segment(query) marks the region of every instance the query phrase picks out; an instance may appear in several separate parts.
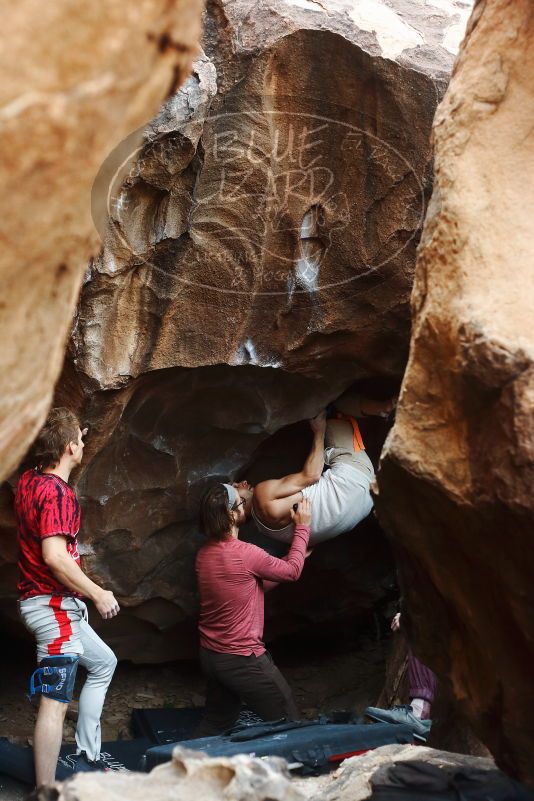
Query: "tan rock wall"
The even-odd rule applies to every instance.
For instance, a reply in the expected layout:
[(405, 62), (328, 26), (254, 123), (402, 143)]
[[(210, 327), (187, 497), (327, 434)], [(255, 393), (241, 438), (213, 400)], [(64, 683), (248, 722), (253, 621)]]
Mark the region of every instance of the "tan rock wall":
[[(202, 53), (184, 87), (169, 100), (145, 131), (143, 149), (135, 154), (127, 180), (114, 183), (104, 250), (89, 272), (81, 297), (65, 375), (58, 389), (58, 399), (76, 397), (91, 430), (78, 489), (83, 505), (88, 568), (118, 591), (124, 612), (110, 633), (119, 654), (142, 661), (184, 655), (190, 647), (185, 631), (195, 615), (193, 557), (200, 541), (197, 520), (199, 497), (208, 482), (241, 474), (263, 440), (283, 426), (313, 415), (358, 377), (400, 378), (407, 358), (409, 306), (416, 246), (431, 179), (430, 127), (436, 104), (447, 83), (453, 55), (444, 45), (451, 27), (461, 21), (460, 5), (451, 3), (450, 12), (381, 5), (385, 16), (378, 27), (351, 15), (352, 3), (300, 4), (271, 0), (251, 15), (248, 2), (213, 2), (207, 9)], [(380, 535), (362, 531), (344, 551), (336, 542), (321, 549), (325, 577), (299, 581), (291, 615), (281, 604), (275, 629), (301, 626), (312, 604), (319, 616), (321, 588), (336, 588), (324, 615), (367, 609), (386, 593), (392, 566)], [(109, 175), (128, 151), (128, 141), (110, 158)], [(288, 446), (286, 458), (275, 466), (284, 473), (293, 455)], [(358, 564), (350, 569), (346, 554), (353, 553)], [(377, 578), (373, 588), (365, 579), (365, 571)]]
[(389, 771), (399, 765), (409, 767), (412, 762), (441, 771), (441, 779), (445, 780), (460, 772), (477, 781), (498, 782), (499, 790), (507, 789), (511, 797), (516, 794), (517, 787), (496, 770), (492, 760), (442, 751), (415, 745), (385, 745), (363, 755), (345, 759), (337, 770), (324, 775), (303, 777), (288, 770), (286, 761), (280, 757), (259, 758), (243, 754), (232, 757), (209, 757), (205, 754), (180, 747), (174, 748), (172, 761), (158, 766), (148, 774), (119, 771), (80, 773), (65, 781), (42, 787), (35, 793), (36, 801), (88, 801), (98, 797), (107, 800), (122, 798), (132, 801), (142, 801), (148, 797), (156, 801), (187, 801), (197, 797), (210, 801), (229, 799), (233, 801), (364, 801), (375, 797), (374, 788), (386, 785)]
[[(328, 5), (270, 0), (252, 14), (249, 2), (210, 2), (206, 15), (203, 48), (190, 77), (146, 128), (141, 150), (135, 137), (123, 140), (102, 165), (93, 194), (93, 212), (106, 246), (86, 274), (67, 359), (55, 400), (75, 408), (91, 428), (77, 489), (83, 506), (83, 559), (92, 576), (118, 592), (123, 610), (119, 620), (106, 624), (106, 636), (121, 656), (149, 662), (191, 654), (196, 606), (192, 558), (200, 540), (196, 518), (200, 494), (208, 481), (235, 476), (256, 460), (256, 448), (279, 428), (314, 414), (354, 380), (370, 376), (399, 381), (406, 361), (410, 327), (409, 306), (416, 247), (431, 181), (430, 127), (436, 104), (445, 89), (467, 4), (454, 0), (442, 7), (376, 2), (372, 18), (360, 15), (349, 0), (331, 0)], [(314, 616), (352, 614), (382, 600), (391, 585), (391, 560), (380, 532), (361, 528), (349, 544), (333, 542), (317, 558), (324, 571), (307, 564), (307, 577), (294, 589), (299, 598), (272, 600), (273, 630), (288, 632)], [(288, 447), (275, 469), (285, 472), (295, 453)], [(328, 585), (338, 592), (325, 609), (321, 592)], [(3, 574), (6, 586), (13, 576), (8, 548)]]
[(447, 93), (435, 119), (435, 186), (419, 252), (412, 303), (414, 317), (411, 350), (396, 422), (381, 463), (379, 517), (393, 535), (400, 562), (412, 636), (422, 657), (450, 682), (476, 731), (502, 765), (515, 774), (533, 783), (532, 756), (534, 733), (532, 578), (534, 572), (532, 484), (534, 477), (533, 411), (534, 407), (534, 330), (532, 326), (534, 239), (532, 233), (534, 191), (534, 9), (528, 0), (478, 2)]
[(2, 14), (3, 46), (0, 55), (0, 130), (2, 139), (0, 220), (2, 243), (0, 254), (1, 298), (0, 319), (1, 356), (0, 361), (0, 478), (15, 468), (45, 418), (63, 360), (64, 351), (80, 286), (89, 256), (97, 253), (101, 242), (91, 220), (90, 188), (104, 158), (119, 140), (148, 120), (163, 99), (185, 79), (196, 51), (200, 33), (201, 0), (141, 0), (132, 4), (121, 0), (73, 5), (69, 0), (53, 0), (45, 3), (25, 0), (6, 5)]

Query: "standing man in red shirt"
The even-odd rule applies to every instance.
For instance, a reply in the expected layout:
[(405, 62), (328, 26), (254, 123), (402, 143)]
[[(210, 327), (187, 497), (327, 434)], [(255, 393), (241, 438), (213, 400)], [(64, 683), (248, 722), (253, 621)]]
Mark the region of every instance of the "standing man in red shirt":
[(196, 566), (200, 597), (200, 662), (208, 681), (205, 716), (197, 732), (197, 736), (207, 736), (219, 734), (234, 724), (238, 717), (243, 702), (264, 720), (297, 719), (298, 713), (290, 687), (273, 662), (262, 641), (264, 622), (264, 593), (279, 582), (296, 581), (301, 575), (308, 545), (311, 517), (311, 503), (305, 499), (292, 514), (294, 529), (290, 550), (284, 559), (275, 558), (257, 546), (238, 540), (239, 526), (250, 512), (252, 493), (246, 489), (240, 490), (229, 484), (216, 484), (204, 496), (201, 509), (201, 524), (208, 541), (198, 552)]
[(68, 482), (71, 471), (81, 463), (84, 450), (83, 435), (75, 415), (66, 408), (54, 408), (50, 414), (33, 448), (37, 467), (22, 474), (17, 486), (15, 501), (19, 550), (19, 610), (24, 623), (36, 638), (38, 667), (31, 679), (29, 692), (42, 694), (34, 734), (34, 755), (37, 786), (54, 780), (62, 736), (65, 713), (72, 696), (78, 663), (86, 668), (88, 675), (80, 696), (76, 738), (78, 759), (77, 771), (99, 766), (101, 740), (100, 718), (106, 693), (118, 661), (112, 651), (90, 627), (84, 597), (90, 598), (103, 618), (113, 618), (119, 611), (119, 606), (112, 592), (103, 589), (86, 576), (80, 566), (77, 539), (80, 523), (80, 508), (75, 494)]

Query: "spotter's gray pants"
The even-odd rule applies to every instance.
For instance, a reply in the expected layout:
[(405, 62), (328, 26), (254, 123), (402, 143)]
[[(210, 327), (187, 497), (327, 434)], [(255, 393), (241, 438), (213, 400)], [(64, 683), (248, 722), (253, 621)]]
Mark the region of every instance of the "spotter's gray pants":
[(83, 601), (77, 598), (65, 596), (40, 595), (19, 602), (19, 612), (26, 627), (34, 634), (37, 644), (37, 663), (47, 656), (63, 654), (80, 654), (80, 666), (87, 670), (87, 678), (80, 694), (78, 718), (76, 732), (77, 753), (85, 751), (89, 760), (93, 761), (99, 758), (101, 746), (101, 734), (100, 719), (106, 694), (117, 663), (114, 653), (94, 631), (88, 623), (87, 607)]

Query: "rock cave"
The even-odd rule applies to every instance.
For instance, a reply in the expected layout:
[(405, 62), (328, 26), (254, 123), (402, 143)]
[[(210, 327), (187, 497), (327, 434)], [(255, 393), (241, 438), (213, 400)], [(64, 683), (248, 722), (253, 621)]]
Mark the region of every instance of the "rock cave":
[[(9, 196), (44, 156), (59, 170), (63, 159), (51, 131), (64, 141), (68, 192), (57, 177), (40, 176), (54, 202), (34, 190), (31, 209), (39, 222), (29, 234), (26, 203), (5, 210), (9, 231), (20, 217), (28, 269), (16, 288), (12, 266), (20, 246), (7, 253), (5, 341), (18, 342), (5, 362), (0, 445), (1, 469), (0, 629), (13, 663), (4, 667), (0, 736), (27, 744), (35, 716), (23, 693), (35, 653), (16, 612), (17, 550), (13, 497), (18, 476), (50, 405), (69, 407), (88, 428), (84, 458), (72, 480), (83, 511), (79, 547), (86, 573), (117, 596), (122, 612), (112, 620), (90, 620), (121, 661), (101, 722), (105, 740), (132, 739), (129, 716), (133, 707), (202, 707), (205, 687), (198, 665), (198, 599), (193, 560), (203, 540), (197, 515), (202, 494), (213, 482), (249, 480), (252, 484), (299, 470), (311, 446), (309, 420), (350, 387), (375, 400), (400, 395), (395, 416), (362, 420), (361, 433), (377, 473), (374, 512), (357, 528), (313, 549), (299, 582), (277, 588), (266, 600), (266, 643), (287, 676), (306, 718), (346, 707), (360, 714), (370, 704), (406, 701), (406, 649), (389, 631), (400, 597), (409, 644), (439, 676), (438, 722), (425, 750), (429, 763), (445, 750), (463, 753), (467, 764), (493, 771), (494, 763), (514, 779), (533, 785), (531, 558), (532, 504), (529, 479), (534, 472), (531, 301), (533, 149), (533, 14), (527, 0), (364, 0), (268, 0), (257, 7), (243, 0), (148, 2), (137, 17), (116, 0), (110, 25), (117, 31), (115, 48), (96, 32), (85, 64), (75, 51), (99, 25), (88, 11), (62, 62), (58, 52), (47, 56), (59, 75), (27, 82), (55, 100), (41, 117), (42, 137), (18, 145), (27, 155), (7, 168)], [(336, 785), (272, 789), (267, 776), (263, 798), (336, 797)], [(6, 97), (27, 99), (4, 118), (13, 152), (17, 151), (17, 114), (38, 112), (14, 83)], [(239, 536), (281, 557), (288, 549), (258, 533), (250, 521)], [(44, 20), (42, 32), (70, 24), (67, 3), (53, 0), (56, 18)], [(87, 798), (101, 786), (72, 782), (60, 798)], [(129, 90), (121, 60), (131, 36), (137, 37)], [(171, 768), (188, 780), (203, 771), (178, 754)], [(102, 127), (99, 141), (86, 136), (91, 113)], [(224, 765), (245, 787), (249, 768)], [(6, 799), (19, 801), (18, 787), (6, 784)], [(66, 737), (73, 739), (75, 718), (67, 716)], [(350, 798), (372, 798), (367, 784)], [(94, 66), (109, 51), (104, 76)], [(138, 797), (126, 781), (122, 797)], [(346, 792), (348, 767), (337, 780)], [(23, 0), (24, 13), (31, 16), (33, 1)]]

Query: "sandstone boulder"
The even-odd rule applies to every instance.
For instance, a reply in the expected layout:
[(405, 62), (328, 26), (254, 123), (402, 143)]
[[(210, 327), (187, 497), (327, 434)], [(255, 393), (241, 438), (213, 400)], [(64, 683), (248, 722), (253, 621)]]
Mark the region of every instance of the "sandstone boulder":
[(412, 745), (387, 745), (363, 755), (350, 758), (344, 761), (340, 767), (327, 783), (321, 785), (319, 789), (311, 795), (311, 801), (362, 801), (373, 798), (373, 783), (381, 772), (393, 765), (414, 762), (430, 765), (449, 771), (462, 768), (468, 771), (473, 770), (483, 771), (489, 776), (496, 770), (492, 759), (469, 756)]
[[(445, 87), (467, 5), (461, 2), (428, 6), (372, 3), (364, 16), (348, 2), (292, 3), (271, 0), (254, 9), (246, 2), (211, 2), (206, 14), (203, 50), (189, 79), (145, 130), (141, 151), (126, 141), (111, 155), (96, 183), (95, 198), (109, 198), (104, 250), (87, 272), (69, 353), (55, 399), (76, 408), (91, 428), (78, 489), (84, 509), (84, 532), (87, 569), (119, 594), (124, 612), (105, 629), (120, 655), (146, 661), (188, 653), (195, 610), (193, 559), (199, 540), (196, 516), (200, 494), (208, 481), (236, 476), (258, 462), (257, 447), (278, 429), (314, 414), (356, 379), (399, 380), (406, 362), (409, 331), (409, 304), (416, 245), (431, 177), (430, 127), (436, 104)], [(294, 589), (303, 599), (282, 622), (285, 631), (306, 617), (310, 592), (318, 615), (369, 608), (387, 594), (392, 566), (382, 537), (360, 529), (350, 547), (324, 546), (319, 563), (332, 566), (328, 577)], [(286, 457), (275, 469), (285, 472), (293, 456), (286, 445)], [(130, 155), (131, 165), (125, 181), (122, 170)]]
[[(415, 249), (424, 211), (431, 170), (429, 132), (436, 103), (446, 84), (452, 61), (451, 32), (465, 16), (466, 3), (421, 11), (401, 2), (396, 9), (377, 2), (361, 13), (344, 0), (328, 3), (328, 11), (318, 3), (271, 0), (251, 15), (247, 2), (211, 3), (206, 17), (204, 51), (185, 87), (169, 101), (146, 131), (143, 150), (132, 147), (132, 168), (126, 181), (98, 182), (98, 191), (110, 197), (104, 252), (87, 274), (74, 333), (72, 357), (82, 384), (91, 391), (123, 389), (139, 376), (161, 370), (222, 364), (271, 367), (329, 381), (331, 392), (363, 375), (403, 374), (409, 325), (408, 297), (411, 288)], [(129, 154), (126, 140), (105, 166), (104, 176), (113, 175)]]
[(532, 679), (534, 628), (532, 612), (534, 443), (533, 436), (534, 371), (532, 264), (534, 257), (531, 210), (534, 206), (534, 18), (529, 0), (478, 2), (450, 84), (435, 120), (435, 185), (418, 259), (413, 300), (414, 327), (409, 360), (396, 421), (381, 464), (379, 515), (394, 539), (407, 607), (406, 621), (420, 657), (448, 681), (473, 726), (503, 768), (533, 784), (534, 698)]
[(206, 801), (219, 801), (224, 798), (233, 801), (303, 801), (304, 797), (292, 784), (285, 760), (278, 758), (261, 759), (242, 755), (230, 758), (210, 758), (199, 752), (176, 747), (172, 761), (156, 768), (149, 774), (143, 774), (126, 772), (90, 773), (77, 774), (73, 778), (49, 788), (43, 787), (36, 795), (36, 801), (89, 801), (97, 797), (103, 799), (124, 799), (128, 801), (144, 801), (149, 798), (153, 801), (190, 801), (193, 797)]
[(367, 754), (347, 759), (335, 773), (317, 777), (304, 778), (290, 777), (285, 760), (275, 757), (259, 759), (245, 755), (228, 758), (210, 758), (198, 752), (176, 747), (172, 761), (156, 768), (149, 774), (112, 772), (79, 774), (65, 782), (42, 788), (33, 795), (34, 801), (89, 801), (97, 796), (105, 801), (120, 798), (126, 801), (144, 801), (148, 796), (155, 801), (185, 801), (197, 797), (207, 801), (305, 801), (362, 801), (373, 798), (373, 785), (394, 765), (415, 763), (434, 766), (447, 774), (460, 769), (490, 779), (498, 774), (492, 760), (466, 756), (417, 746), (390, 745), (379, 748)]
[(45, 3), (23, 0), (4, 8), (2, 18), (4, 43), (0, 56), (0, 127), (2, 138), (0, 222), (2, 241), (0, 256), (1, 295), (0, 336), (2, 343), (0, 409), (0, 479), (13, 470), (34, 438), (50, 406), (54, 385), (60, 372), (75, 305), (89, 256), (99, 251), (100, 241), (91, 219), (90, 191), (102, 161), (122, 138), (150, 119), (164, 98), (176, 90), (190, 70), (200, 34), (201, 0), (143, 0), (134, 4), (118, 0), (97, 4), (74, 5), (66, 0), (51, 0)]

